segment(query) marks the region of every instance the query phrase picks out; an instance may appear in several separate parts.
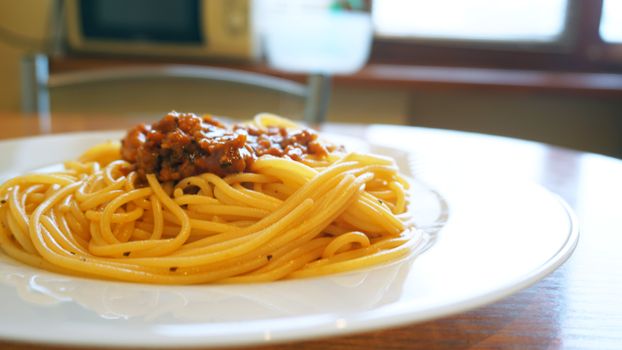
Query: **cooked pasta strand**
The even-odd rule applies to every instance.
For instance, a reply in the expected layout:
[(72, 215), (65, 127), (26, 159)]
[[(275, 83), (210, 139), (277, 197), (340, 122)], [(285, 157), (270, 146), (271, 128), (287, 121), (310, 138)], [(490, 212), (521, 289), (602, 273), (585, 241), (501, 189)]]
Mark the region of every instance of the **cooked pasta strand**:
[[(250, 170), (221, 176), (208, 173), (160, 183), (154, 174), (139, 174), (126, 162), (120, 159), (118, 143), (111, 142), (91, 148), (77, 161), (66, 161), (64, 171), (42, 174), (27, 174), (13, 178), (0, 185), (0, 246), (7, 255), (26, 264), (53, 271), (75, 275), (136, 282), (169, 284), (262, 282), (288, 278), (300, 278), (348, 271), (394, 260), (408, 254), (419, 242), (417, 231), (413, 227), (409, 211), (408, 183), (390, 158), (360, 153), (332, 152), (324, 157), (306, 154), (297, 159), (264, 155), (253, 160)], [(290, 128), (297, 127), (293, 122), (268, 114), (256, 117), (253, 125), (257, 128), (275, 127)]]

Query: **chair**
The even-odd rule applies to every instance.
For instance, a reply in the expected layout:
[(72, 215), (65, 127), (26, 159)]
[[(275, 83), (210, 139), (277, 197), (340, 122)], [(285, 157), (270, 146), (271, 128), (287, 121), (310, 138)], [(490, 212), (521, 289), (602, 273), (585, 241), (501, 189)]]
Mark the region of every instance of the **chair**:
[[(324, 122), (330, 95), (330, 78), (326, 75), (317, 74), (309, 76), (306, 85), (281, 78), (250, 72), (228, 69), (189, 65), (164, 64), (135, 67), (119, 67), (54, 74), (50, 75), (48, 57), (41, 54), (25, 56), (22, 60), (22, 108), (25, 113), (36, 113), (43, 117), (51, 113), (51, 91), (68, 87), (81, 87), (90, 84), (105, 84), (132, 81), (160, 82), (164, 80), (175, 79), (188, 79), (193, 81), (225, 83), (243, 86), (255, 87), (265, 91), (275, 92), (300, 99), (304, 105), (304, 121), (310, 124), (318, 124)], [(208, 110), (202, 112), (212, 112)]]

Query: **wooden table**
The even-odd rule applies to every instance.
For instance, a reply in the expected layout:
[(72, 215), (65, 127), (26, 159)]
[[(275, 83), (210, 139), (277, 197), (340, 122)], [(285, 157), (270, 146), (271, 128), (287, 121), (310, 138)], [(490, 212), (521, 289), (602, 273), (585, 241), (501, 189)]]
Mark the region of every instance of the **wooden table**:
[[(272, 349), (622, 349), (622, 208), (622, 160), (559, 148), (537, 143), (475, 134), (430, 130), (437, 143), (430, 146), (429, 155), (450, 166), (477, 169), (501, 176), (513, 176), (526, 181), (533, 181), (562, 196), (574, 210), (580, 222), (581, 238), (578, 246), (572, 257), (560, 268), (536, 284), (499, 302), (467, 312), (429, 322), (351, 336), (265, 347)], [(16, 114), (0, 113), (0, 139), (52, 132), (116, 129), (128, 127), (140, 120), (135, 117), (116, 116), (56, 115), (41, 124), (36, 117)], [(367, 126), (329, 125), (325, 129), (335, 132), (361, 135), (367, 130)], [(417, 128), (397, 127), (389, 130), (395, 137), (394, 142), (407, 142), (408, 136), (417, 134)], [(38, 346), (0, 341), (0, 348), (29, 349)]]

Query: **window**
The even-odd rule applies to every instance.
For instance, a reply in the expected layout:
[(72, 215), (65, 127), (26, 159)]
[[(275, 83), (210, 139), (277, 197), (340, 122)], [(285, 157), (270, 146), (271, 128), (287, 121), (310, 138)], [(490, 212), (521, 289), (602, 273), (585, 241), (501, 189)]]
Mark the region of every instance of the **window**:
[(614, 43), (622, 43), (622, 0), (604, 0), (603, 3), (602, 18), (600, 26), (600, 35), (604, 41)]
[(378, 0), (373, 2), (373, 21), (378, 35), (392, 37), (404, 37), (496, 41), (551, 41), (556, 39), (563, 33), (567, 5), (566, 0), (533, 0), (511, 1), (485, 0), (438, 0), (434, 1), (422, 0)]
[(589, 72), (622, 72), (622, 0), (524, 0), (518, 1), (478, 0), (371, 0), (372, 18), (376, 32), (370, 62), (393, 64), (478, 67)]

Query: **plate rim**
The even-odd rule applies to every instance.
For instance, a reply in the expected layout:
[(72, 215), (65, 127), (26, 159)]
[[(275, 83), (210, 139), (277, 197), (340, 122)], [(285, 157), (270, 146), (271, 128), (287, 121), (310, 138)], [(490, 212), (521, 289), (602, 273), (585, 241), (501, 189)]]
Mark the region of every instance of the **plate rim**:
[[(496, 289), (467, 300), (462, 300), (438, 307), (415, 312), (405, 310), (380, 317), (374, 317), (364, 320), (356, 320), (343, 328), (329, 326), (325, 323), (311, 330), (304, 327), (295, 328), (287, 332), (279, 332), (269, 339), (258, 339), (254, 336), (239, 337), (234, 341), (215, 341), (208, 336), (194, 336), (179, 338), (166, 338), (159, 336), (155, 339), (125, 339), (120, 341), (113, 337), (94, 339), (60, 336), (49, 338), (34, 338), (7, 333), (0, 326), (0, 341), (8, 341), (35, 344), (81, 346), (94, 346), (112, 348), (127, 346), (139, 346), (149, 348), (184, 347), (210, 347), (264, 345), (350, 335), (424, 322), (467, 311), (501, 300), (536, 283), (550, 274), (567, 261), (578, 245), (580, 233), (578, 219), (569, 204), (561, 197), (537, 183), (530, 181), (524, 181), (555, 199), (566, 215), (569, 227), (565, 241), (554, 254), (536, 268)], [(8, 144), (50, 139), (63, 139), (69, 137), (82, 138), (96, 135), (102, 137), (122, 134), (122, 130), (105, 130), (100, 131), (84, 131), (25, 137), (0, 140), (0, 148)], [(294, 320), (299, 317), (287, 317), (288, 320)], [(249, 323), (266, 321), (248, 321)]]

